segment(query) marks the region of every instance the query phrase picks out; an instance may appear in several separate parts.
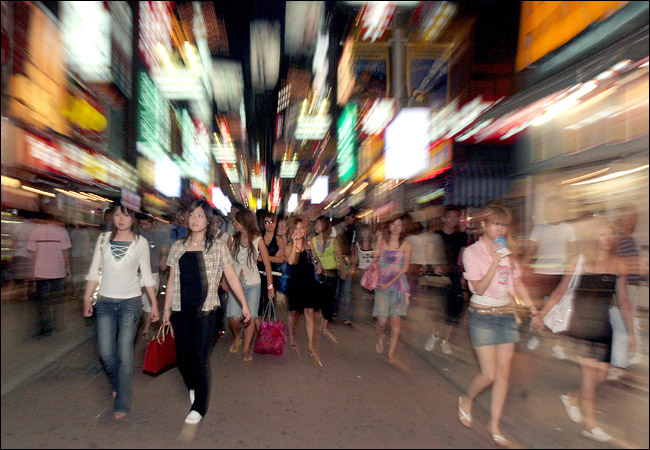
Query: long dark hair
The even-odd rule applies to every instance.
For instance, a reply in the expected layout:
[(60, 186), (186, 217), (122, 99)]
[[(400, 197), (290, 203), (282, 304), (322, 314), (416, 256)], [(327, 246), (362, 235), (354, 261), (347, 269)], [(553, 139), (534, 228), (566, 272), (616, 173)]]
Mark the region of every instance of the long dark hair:
[[(256, 223), (255, 215), (249, 209), (242, 209), (235, 214), (235, 219), (245, 230), (248, 235), (248, 239), (249, 243), (248, 248), (248, 256), (249, 264), (255, 261), (255, 258), (253, 254), (252, 245), (254, 239), (260, 235), (259, 229)], [(241, 246), (241, 232), (237, 231), (233, 236), (232, 248), (231, 252), (234, 258), (236, 258)]]
[[(137, 222), (136, 217), (136, 212), (123, 205), (122, 203), (118, 203), (112, 212), (119, 210), (122, 214), (127, 215), (132, 218), (132, 224), (130, 230), (134, 236), (134, 242), (138, 239), (139, 234), (136, 227)], [(114, 225), (111, 232), (109, 240), (113, 241), (118, 231)]]
[(388, 242), (390, 239), (390, 225), (397, 220), (402, 220), (402, 231), (399, 237), (399, 245), (400, 247), (408, 235), (409, 231), (408, 229), (408, 225), (411, 221), (411, 217), (407, 214), (403, 214), (389, 220), (384, 224), (383, 235), (385, 241)]
[(332, 226), (329, 218), (321, 214), (316, 220), (316, 222), (320, 222), (323, 227), (321, 233), (324, 237), (323, 245), (323, 249), (327, 248), (330, 239)]
[[(205, 216), (208, 223), (208, 227), (205, 234), (204, 241), (204, 247), (206, 252), (210, 250), (214, 242), (215, 237), (210, 232), (209, 228), (214, 214), (212, 207), (205, 199), (201, 199), (195, 201), (188, 206), (186, 210), (188, 214), (185, 214), (185, 221), (187, 221), (190, 213), (198, 208), (202, 208)], [(188, 232), (186, 236), (182, 241), (183, 245), (187, 245), (187, 243), (191, 236), (191, 232), (188, 228)]]

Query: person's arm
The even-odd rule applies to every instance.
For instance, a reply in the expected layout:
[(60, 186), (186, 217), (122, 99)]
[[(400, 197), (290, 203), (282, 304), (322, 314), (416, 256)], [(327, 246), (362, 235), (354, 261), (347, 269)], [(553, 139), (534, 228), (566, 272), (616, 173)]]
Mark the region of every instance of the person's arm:
[(539, 312), (536, 307), (529, 294), (527, 289), (524, 284), (521, 280), (522, 279), (518, 277), (514, 279), (514, 286), (515, 290), (520, 296), (524, 303), (530, 311), (532, 317), (538, 316)]
[(162, 249), (161, 247), (161, 252), (159, 264), (159, 272), (163, 272), (168, 269), (167, 268), (167, 259), (169, 251), (169, 246), (164, 244), (164, 240), (161, 239), (161, 244), (163, 244)]
[(165, 298), (164, 306), (163, 319), (163, 325), (167, 325), (170, 324), (171, 309), (172, 299), (174, 287), (175, 267), (172, 265), (169, 270), (169, 275), (167, 283)]
[(70, 256), (70, 251), (69, 249), (65, 249), (63, 250), (63, 254), (66, 270), (66, 277), (70, 277), (71, 275)]
[(538, 312), (538, 314), (533, 317), (531, 323), (531, 328), (543, 332), (544, 326), (543, 320), (553, 306), (558, 303), (565, 294), (574, 272), (575, 272), (577, 264), (577, 258), (574, 256), (561, 281), (545, 302), (542, 310)]
[[(491, 283), (497, 271), (499, 263), (502, 258), (502, 256), (493, 251), (492, 254), (492, 261), (487, 272), (481, 279), (477, 280), (467, 280), (471, 284), (474, 289), (474, 292), (479, 295), (484, 295)], [(494, 244), (490, 243), (493, 250)]]
[(338, 265), (339, 271), (339, 275), (342, 280), (345, 280), (347, 277), (347, 272), (338, 239), (334, 238), (333, 240), (335, 255)]
[(293, 243), (288, 244), (285, 248), (285, 254), (287, 261), (289, 265), (293, 265), (297, 264), (299, 257), (298, 245), (297, 245), (296, 241), (291, 242)]
[[(320, 274), (324, 271), (323, 270), (322, 264), (318, 255), (316, 251), (314, 251), (314, 246), (313, 241), (314, 240), (310, 239), (306, 241), (308, 246), (312, 251), (311, 250), (312, 255), (317, 262), (317, 266), (315, 272), (316, 274)], [(316, 236), (315, 239), (318, 240), (318, 236)]]
[(154, 287), (155, 281), (152, 275), (151, 268), (150, 251), (148, 241), (142, 237), (136, 237), (137, 243), (139, 246), (139, 267), (143, 284), (150, 301), (152, 310), (151, 313), (151, 318), (152, 322), (157, 322), (159, 318), (159, 309)]
[(276, 240), (278, 244), (279, 249), (275, 256), (271, 258), (271, 262), (277, 263), (278, 264), (282, 264), (284, 263), (286, 259), (285, 254), (285, 247), (286, 245), (283, 237), (276, 236)]
[(355, 241), (352, 245), (352, 266), (354, 267), (358, 267), (359, 260), (358, 249), (359, 244)]
[(258, 251), (261, 256), (265, 269), (266, 274), (268, 294), (268, 298), (272, 300), (275, 295), (275, 290), (273, 284), (273, 280), (272, 269), (271, 265), (270, 258), (267, 247), (263, 238), (260, 238), (258, 244)]
[(101, 244), (103, 240), (103, 233), (100, 233), (93, 255), (89, 271), (86, 277), (87, 282), (83, 300), (83, 311), (85, 317), (91, 317), (93, 312), (93, 307), (90, 301), (90, 297), (99, 283), (99, 271), (101, 248)]
[(617, 262), (617, 270), (618, 276), (616, 284), (616, 299), (620, 311), (626, 322), (628, 335), (628, 348), (632, 353), (636, 347), (636, 341), (634, 331), (634, 313), (631, 308), (627, 290), (627, 277), (628, 269), (625, 263), (619, 259)]
[(528, 244), (525, 252), (524, 253), (521, 263), (522, 263), (522, 266), (527, 267), (530, 263), (537, 251), (537, 241), (533, 240), (528, 240)]
[(408, 272), (410, 264), (411, 254), (411, 246), (409, 242), (404, 242), (402, 247), (402, 251), (405, 252), (404, 263), (400, 271), (387, 283), (382, 284), (378, 285), (378, 289), (384, 290), (400, 279), (400, 278)]
[(244, 324), (249, 324), (251, 319), (251, 313), (240, 281), (236, 273), (232, 264), (224, 267), (224, 274), (230, 286), (231, 290), (235, 295), (241, 304), (243, 317), (244, 317)]

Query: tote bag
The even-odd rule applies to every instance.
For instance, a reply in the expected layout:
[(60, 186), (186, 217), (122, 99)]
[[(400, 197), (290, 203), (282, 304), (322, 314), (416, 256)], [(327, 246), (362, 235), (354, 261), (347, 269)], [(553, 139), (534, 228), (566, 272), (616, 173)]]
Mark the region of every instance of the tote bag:
[(262, 324), (258, 332), (254, 348), (254, 352), (263, 354), (282, 355), (285, 339), (285, 323), (275, 317), (274, 300), (269, 300), (262, 319)]
[(554, 333), (560, 333), (568, 330), (573, 312), (573, 307), (574, 291), (579, 282), (582, 272), (583, 258), (580, 254), (574, 272), (565, 293), (558, 303), (552, 307), (543, 320), (544, 324)]
[(379, 274), (379, 266), (376, 260), (373, 261), (364, 271), (362, 275), (361, 282), (362, 287), (368, 290), (375, 290), (377, 286)]
[(147, 345), (143, 366), (143, 372), (153, 375), (157, 375), (161, 373), (176, 364), (176, 351), (175, 340), (172, 326), (170, 324), (161, 326), (156, 337), (153, 338)]

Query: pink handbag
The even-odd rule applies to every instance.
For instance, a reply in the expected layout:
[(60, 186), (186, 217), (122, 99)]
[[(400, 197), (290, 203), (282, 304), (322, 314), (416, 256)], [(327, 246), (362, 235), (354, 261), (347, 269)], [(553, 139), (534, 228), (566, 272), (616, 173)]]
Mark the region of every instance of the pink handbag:
[(258, 332), (254, 348), (254, 352), (263, 354), (282, 355), (285, 339), (285, 323), (276, 319), (273, 300), (269, 299), (269, 302), (265, 310), (262, 320), (262, 324)]
[(361, 286), (368, 290), (375, 290), (377, 286), (378, 282), (379, 272), (379, 265), (375, 259), (364, 271), (362, 275), (361, 282)]

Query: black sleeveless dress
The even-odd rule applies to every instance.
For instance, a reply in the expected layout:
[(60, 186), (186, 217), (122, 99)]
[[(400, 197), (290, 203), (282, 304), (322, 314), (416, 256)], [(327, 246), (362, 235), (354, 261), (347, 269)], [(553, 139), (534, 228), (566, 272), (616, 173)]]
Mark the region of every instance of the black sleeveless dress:
[[(263, 314), (268, 304), (269, 299), (268, 297), (267, 280), (264, 274), (260, 273), (261, 283), (261, 300), (257, 316), (262, 317)], [(279, 250), (279, 247), (275, 234), (271, 241), (267, 246), (267, 249), (270, 257), (276, 256)], [(279, 283), (279, 279), (277, 276), (273, 276), (273, 285), (277, 293)], [(265, 272), (265, 267), (263, 261), (258, 261), (258, 270), (261, 272)], [(272, 271), (275, 272), (279, 272), (279, 264), (275, 263), (271, 263)]]
[(289, 311), (297, 311), (302, 312), (305, 308), (320, 309), (320, 296), (316, 295), (317, 285), (315, 279), (311, 253), (307, 249), (299, 253), (299, 258), (296, 264), (290, 266), (290, 276), (288, 280), (288, 290), (287, 294)]
[(574, 308), (569, 328), (564, 334), (579, 340), (578, 354), (584, 357), (597, 359), (603, 362), (610, 362), (611, 358), (612, 334), (612, 329), (609, 317), (609, 308), (613, 301), (616, 290), (617, 275), (611, 274), (595, 274), (585, 273), (581, 275), (580, 282), (574, 293)]

